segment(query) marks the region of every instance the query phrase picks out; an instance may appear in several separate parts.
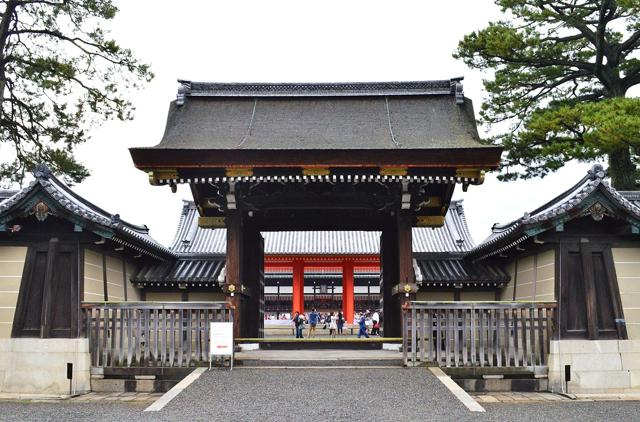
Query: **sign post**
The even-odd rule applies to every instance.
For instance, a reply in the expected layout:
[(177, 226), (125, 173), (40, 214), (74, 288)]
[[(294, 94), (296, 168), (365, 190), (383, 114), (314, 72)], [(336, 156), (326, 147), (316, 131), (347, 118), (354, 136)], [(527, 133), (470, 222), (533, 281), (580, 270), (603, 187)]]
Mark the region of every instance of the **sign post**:
[(233, 370), (234, 351), (233, 332), (233, 322), (210, 322), (210, 345), (210, 357), (209, 355), (210, 362), (209, 369), (211, 369), (213, 358), (215, 356), (219, 356), (223, 357), (223, 363), (224, 361), (224, 356), (230, 356), (230, 370)]

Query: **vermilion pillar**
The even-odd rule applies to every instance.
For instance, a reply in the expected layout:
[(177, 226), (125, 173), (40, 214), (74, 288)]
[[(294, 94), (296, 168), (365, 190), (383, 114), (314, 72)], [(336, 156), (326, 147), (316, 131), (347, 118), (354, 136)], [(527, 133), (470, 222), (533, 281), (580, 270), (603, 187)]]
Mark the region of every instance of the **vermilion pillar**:
[(292, 311), (294, 315), (296, 311), (297, 312), (304, 313), (304, 262), (300, 260), (294, 260), (292, 264), (293, 270), (293, 283), (292, 285), (293, 289), (292, 300)]
[(352, 323), (354, 318), (354, 265), (352, 260), (344, 260), (342, 266), (342, 278), (343, 282), (342, 305), (342, 309), (345, 320), (349, 323)]

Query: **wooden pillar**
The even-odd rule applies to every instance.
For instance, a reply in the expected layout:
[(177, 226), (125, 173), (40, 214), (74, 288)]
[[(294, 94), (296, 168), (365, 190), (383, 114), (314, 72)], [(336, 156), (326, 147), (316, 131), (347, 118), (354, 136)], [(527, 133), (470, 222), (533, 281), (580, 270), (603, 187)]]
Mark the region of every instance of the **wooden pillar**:
[(342, 266), (343, 293), (342, 294), (342, 308), (344, 319), (350, 323), (353, 322), (354, 316), (354, 263), (350, 260), (344, 260)]
[(304, 313), (304, 262), (301, 260), (293, 260), (293, 281), (292, 288), (293, 286), (292, 303), (292, 317), (297, 312)]
[[(225, 218), (227, 239), (225, 292), (227, 292), (227, 301), (235, 308), (234, 313), (234, 337), (241, 337), (241, 326), (243, 322), (241, 292), (237, 289), (241, 285), (242, 277), (242, 267), (241, 263), (243, 251), (242, 220), (240, 212), (235, 210), (229, 210)], [(230, 286), (233, 286), (234, 291), (232, 296), (229, 290)]]
[(401, 302), (412, 299), (413, 294), (407, 299), (401, 289), (396, 289), (394, 294), (394, 287), (406, 284), (414, 285), (415, 279), (413, 268), (411, 220), (410, 210), (400, 210), (388, 219), (382, 231), (381, 242), (381, 283), (380, 288), (383, 313), (383, 328), (385, 337), (402, 337), (401, 322)]
[(234, 337), (261, 337), (264, 320), (263, 311), (264, 307), (263, 294), (264, 290), (263, 269), (264, 263), (262, 238), (258, 229), (250, 218), (237, 210), (229, 210), (225, 218), (227, 230), (226, 278), (224, 290), (227, 294), (228, 301), (235, 307), (234, 316)]
[(244, 252), (242, 256), (242, 284), (247, 290), (242, 297), (245, 301), (243, 312), (243, 325), (241, 329), (242, 336), (246, 338), (256, 338), (263, 337), (264, 325), (264, 301), (263, 297), (264, 291), (264, 269), (263, 240), (259, 231), (252, 218), (245, 214), (243, 217), (243, 246)]

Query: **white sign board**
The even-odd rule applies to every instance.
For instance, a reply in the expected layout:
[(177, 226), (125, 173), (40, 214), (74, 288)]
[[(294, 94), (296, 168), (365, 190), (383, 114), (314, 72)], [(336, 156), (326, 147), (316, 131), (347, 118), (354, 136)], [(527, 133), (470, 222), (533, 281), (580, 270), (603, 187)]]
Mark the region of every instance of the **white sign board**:
[(221, 356), (233, 356), (234, 347), (233, 344), (233, 322), (210, 322), (210, 355)]

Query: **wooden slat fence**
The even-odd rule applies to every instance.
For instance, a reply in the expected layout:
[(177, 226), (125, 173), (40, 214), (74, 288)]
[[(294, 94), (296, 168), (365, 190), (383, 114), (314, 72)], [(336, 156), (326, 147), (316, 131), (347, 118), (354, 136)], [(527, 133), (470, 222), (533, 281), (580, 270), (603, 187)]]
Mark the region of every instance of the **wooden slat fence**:
[(233, 312), (226, 302), (103, 302), (92, 303), (83, 302), (81, 306), (84, 332), (88, 337), (93, 367), (184, 367), (204, 365), (209, 362), (209, 322), (233, 322)]
[(525, 367), (546, 365), (549, 351), (549, 342), (553, 335), (555, 302), (410, 302), (403, 309), (403, 349), (405, 365), (429, 362), (448, 367)]

